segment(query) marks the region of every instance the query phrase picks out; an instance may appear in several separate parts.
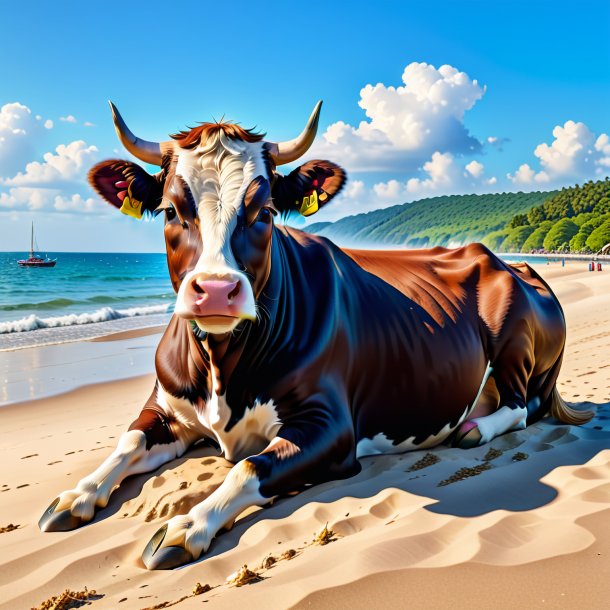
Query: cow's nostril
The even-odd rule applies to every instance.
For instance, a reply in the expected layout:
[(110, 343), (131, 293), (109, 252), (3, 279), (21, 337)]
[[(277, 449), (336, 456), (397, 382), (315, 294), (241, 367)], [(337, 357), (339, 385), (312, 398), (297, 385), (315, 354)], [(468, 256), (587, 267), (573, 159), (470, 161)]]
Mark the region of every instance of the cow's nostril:
[(228, 300), (231, 301), (239, 294), (241, 288), (240, 287), (241, 282), (238, 281), (233, 289), (229, 292), (228, 296)]
[(193, 288), (196, 293), (201, 294), (205, 294), (206, 291), (204, 289), (199, 283), (197, 280), (193, 280), (192, 285)]

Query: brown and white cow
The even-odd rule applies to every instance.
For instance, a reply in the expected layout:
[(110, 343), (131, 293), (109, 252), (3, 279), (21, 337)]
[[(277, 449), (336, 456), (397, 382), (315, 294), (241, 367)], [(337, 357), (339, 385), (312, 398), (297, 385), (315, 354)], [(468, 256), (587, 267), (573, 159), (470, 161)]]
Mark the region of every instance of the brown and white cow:
[(137, 157), (162, 169), (154, 176), (130, 161), (110, 160), (96, 165), (89, 174), (92, 185), (109, 202), (131, 216), (164, 213), (168, 267), (177, 298), (175, 311), (155, 356), (158, 381), (143, 410), (102, 465), (73, 489), (60, 493), (38, 522), (43, 531), (71, 530), (92, 519), (97, 508), (106, 506), (113, 490), (129, 475), (151, 471), (182, 454), (203, 438), (212, 439), (235, 466), (219, 488), (187, 514), (173, 517), (152, 537), (142, 556), (148, 569), (170, 568), (195, 560), (205, 553), (218, 531), (251, 505), (263, 505), (304, 485), (351, 476), (359, 471), (358, 457), (427, 448), (449, 440), (464, 448), (484, 443), (505, 432), (522, 428), (549, 412), (564, 422), (583, 423), (590, 415), (572, 410), (560, 398), (555, 387), (564, 348), (565, 325), (561, 307), (545, 282), (527, 265), (506, 265), (480, 244), (459, 248), (385, 252), (342, 250), (327, 240), (273, 223), (275, 215), (295, 210), (308, 215), (329, 202), (342, 189), (346, 173), (329, 161), (309, 161), (284, 177), (275, 171), (278, 165), (294, 161), (305, 153), (315, 137), (320, 108), (318, 103), (303, 133), (291, 142), (275, 144), (232, 123), (205, 123), (162, 144), (143, 141), (131, 133), (113, 105), (114, 122), (122, 143)]

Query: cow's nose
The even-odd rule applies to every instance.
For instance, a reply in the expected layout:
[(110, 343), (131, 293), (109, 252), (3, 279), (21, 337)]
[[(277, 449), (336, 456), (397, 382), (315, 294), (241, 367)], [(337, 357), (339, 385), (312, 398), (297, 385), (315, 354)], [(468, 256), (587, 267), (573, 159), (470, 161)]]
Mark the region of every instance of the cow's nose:
[(199, 306), (206, 305), (204, 306), (214, 308), (217, 306), (224, 306), (233, 304), (241, 289), (241, 283), (239, 279), (234, 281), (219, 279), (207, 279), (199, 277), (195, 277), (192, 282), (193, 289), (196, 294), (195, 300), (195, 304)]
[(234, 308), (241, 306), (241, 282), (238, 278), (234, 279), (219, 279), (215, 278), (211, 279), (205, 276), (195, 276), (191, 283), (195, 311), (195, 315), (235, 315)]

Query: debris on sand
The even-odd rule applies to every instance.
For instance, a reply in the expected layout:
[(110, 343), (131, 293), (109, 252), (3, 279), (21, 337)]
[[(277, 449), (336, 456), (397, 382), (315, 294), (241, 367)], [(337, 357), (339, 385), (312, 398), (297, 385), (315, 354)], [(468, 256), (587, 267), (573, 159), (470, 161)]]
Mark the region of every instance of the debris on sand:
[(193, 589), (192, 594), (184, 596), (176, 600), (172, 601), (168, 601), (162, 602), (153, 606), (142, 609), (144, 610), (162, 610), (179, 604), (187, 599), (200, 595), (209, 591), (213, 588), (208, 584), (201, 585), (198, 581)]
[(7, 524), (9, 525), (0, 528), (0, 534), (7, 533), (15, 530), (20, 528), (20, 525), (15, 525), (11, 523)]
[(261, 569), (268, 569), (270, 568), (277, 563), (277, 559), (272, 555), (271, 554), (267, 556), (266, 556), (261, 563)]
[(290, 560), (295, 557), (297, 553), (294, 549), (290, 549), (281, 554), (281, 559), (287, 560)]
[(238, 587), (248, 584), (252, 584), (260, 581), (264, 579), (257, 573), (248, 569), (247, 565), (244, 564), (242, 568), (228, 577), (226, 581), (227, 584), (232, 585)]
[(321, 545), (322, 546), (327, 544), (337, 539), (334, 531), (328, 528), (328, 522), (323, 529), (317, 534), (314, 534), (313, 544)]
[(439, 462), (440, 458), (435, 454), (428, 452), (423, 457), (408, 468), (407, 472), (411, 472), (423, 469), (433, 465)]
[(483, 459), (484, 459), (484, 462), (488, 462), (493, 460), (499, 457), (503, 454), (503, 451), (491, 447), (487, 452)]
[(512, 456), (512, 460), (515, 461), (522, 461), (528, 459), (529, 455), (527, 453), (521, 452), (517, 452)]
[(447, 479), (441, 481), (437, 486), (445, 486), (480, 474), (483, 472), (492, 468), (491, 464), (488, 461), (473, 467), (463, 467), (457, 471)]
[(192, 594), (195, 596), (200, 595), (207, 592), (211, 590), (211, 586), (208, 584), (201, 585), (198, 581), (193, 589)]
[(95, 590), (89, 591), (86, 586), (83, 591), (72, 591), (67, 589), (58, 596), (54, 596), (44, 601), (38, 606), (31, 610), (69, 610), (87, 605), (94, 601), (104, 596), (98, 595)]

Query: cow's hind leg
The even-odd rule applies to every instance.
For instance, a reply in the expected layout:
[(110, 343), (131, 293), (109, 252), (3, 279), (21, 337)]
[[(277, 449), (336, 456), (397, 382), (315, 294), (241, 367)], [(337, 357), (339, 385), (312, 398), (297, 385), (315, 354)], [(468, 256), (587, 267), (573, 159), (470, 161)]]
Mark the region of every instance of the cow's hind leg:
[(39, 526), (42, 531), (65, 531), (74, 529), (93, 519), (96, 510), (107, 505), (112, 492), (126, 477), (154, 470), (163, 464), (181, 455), (187, 448), (186, 442), (178, 439), (172, 430), (167, 415), (149, 401), (137, 419), (119, 439), (116, 449), (94, 472), (80, 480), (74, 489), (62, 492), (50, 505), (39, 520)]
[(534, 361), (534, 352), (531, 334), (522, 328), (520, 332), (515, 332), (491, 366), (493, 371), (482, 397), (487, 399), (486, 410), (476, 407), (468, 418), (459, 428), (455, 437), (455, 444), (462, 448), (469, 448), (486, 443), (507, 432), (526, 428), (529, 414), (540, 407), (540, 397), (534, 396), (527, 403), (527, 393)]

